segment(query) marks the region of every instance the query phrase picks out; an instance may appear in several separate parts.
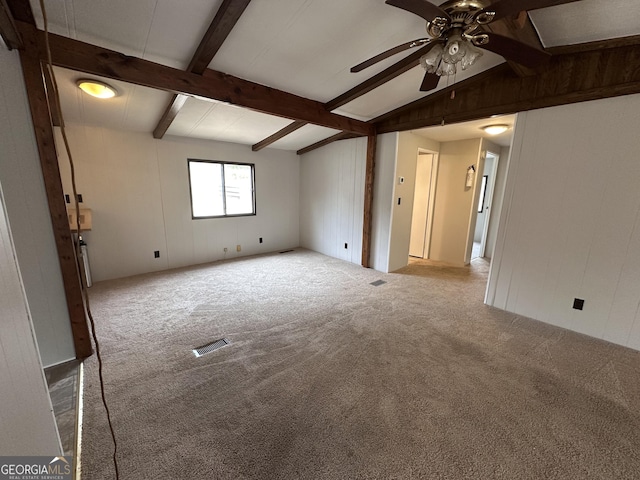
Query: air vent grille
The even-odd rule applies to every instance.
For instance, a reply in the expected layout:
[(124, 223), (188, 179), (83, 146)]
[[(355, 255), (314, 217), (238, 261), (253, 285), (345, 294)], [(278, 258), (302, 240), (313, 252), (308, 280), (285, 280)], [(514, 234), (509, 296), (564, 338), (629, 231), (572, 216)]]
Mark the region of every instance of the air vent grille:
[(218, 340), (217, 340), (208, 344), (204, 345), (193, 350), (193, 352), (196, 357), (200, 357), (206, 354), (210, 353), (227, 345), (231, 342), (227, 338), (223, 338)]

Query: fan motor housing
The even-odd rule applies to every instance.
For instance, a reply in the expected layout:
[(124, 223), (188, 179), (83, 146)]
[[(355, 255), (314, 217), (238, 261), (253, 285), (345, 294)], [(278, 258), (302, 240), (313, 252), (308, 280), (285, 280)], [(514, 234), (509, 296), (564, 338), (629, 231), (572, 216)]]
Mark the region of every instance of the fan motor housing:
[[(453, 28), (464, 28), (469, 26), (488, 23), (492, 18), (492, 16), (485, 19), (486, 15), (484, 13), (479, 16), (477, 14), (492, 4), (491, 0), (450, 0), (440, 5), (440, 8), (446, 12), (451, 19), (451, 21), (438, 17), (430, 22), (427, 22), (427, 31), (432, 38), (440, 38)], [(483, 17), (481, 21), (479, 17)]]

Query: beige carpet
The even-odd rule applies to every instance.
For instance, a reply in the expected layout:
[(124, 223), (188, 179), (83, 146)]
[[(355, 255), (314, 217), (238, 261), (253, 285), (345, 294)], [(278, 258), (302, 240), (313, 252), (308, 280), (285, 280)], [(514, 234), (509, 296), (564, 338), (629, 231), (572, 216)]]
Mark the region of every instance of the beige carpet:
[[(105, 360), (106, 387), (119, 443), (121, 479), (608, 479), (636, 479), (640, 477), (640, 353), (487, 307), (482, 302), (489, 265), (480, 259), (466, 269), (431, 267), (415, 261), (400, 274), (383, 274), (304, 250), (261, 256), (99, 283), (90, 290)], [(86, 362), (84, 425), (82, 453), (83, 480), (112, 479), (111, 443), (99, 397), (96, 361), (94, 356)], [(195, 358), (191, 349), (225, 336), (232, 344), (201, 358)], [(369, 284), (379, 278), (387, 283), (376, 287)]]

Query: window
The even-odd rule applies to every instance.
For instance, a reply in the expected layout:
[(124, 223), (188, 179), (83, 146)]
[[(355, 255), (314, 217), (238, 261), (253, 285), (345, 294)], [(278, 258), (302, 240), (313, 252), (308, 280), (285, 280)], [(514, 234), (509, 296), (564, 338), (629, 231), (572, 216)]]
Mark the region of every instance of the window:
[(192, 218), (205, 218), (229, 216), (255, 215), (254, 165), (189, 159), (188, 164), (191, 198)]

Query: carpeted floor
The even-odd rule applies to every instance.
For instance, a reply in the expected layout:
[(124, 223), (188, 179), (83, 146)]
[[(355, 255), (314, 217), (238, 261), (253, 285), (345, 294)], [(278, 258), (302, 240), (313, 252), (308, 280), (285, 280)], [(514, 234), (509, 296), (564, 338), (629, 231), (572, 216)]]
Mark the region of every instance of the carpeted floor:
[[(469, 269), (429, 266), (417, 261), (396, 274), (384, 274), (304, 250), (254, 257), (94, 284), (90, 294), (104, 354), (107, 396), (115, 422), (122, 479), (602, 479), (636, 479), (640, 477), (640, 353), (488, 307), (482, 303), (488, 270), (485, 260), (475, 260)], [(99, 397), (96, 356), (85, 363), (85, 397), (82, 453), (83, 479), (93, 480), (113, 478), (112, 446)], [(232, 344), (198, 359), (190, 350), (224, 336)], [(381, 279), (387, 283), (376, 287), (369, 283)]]

